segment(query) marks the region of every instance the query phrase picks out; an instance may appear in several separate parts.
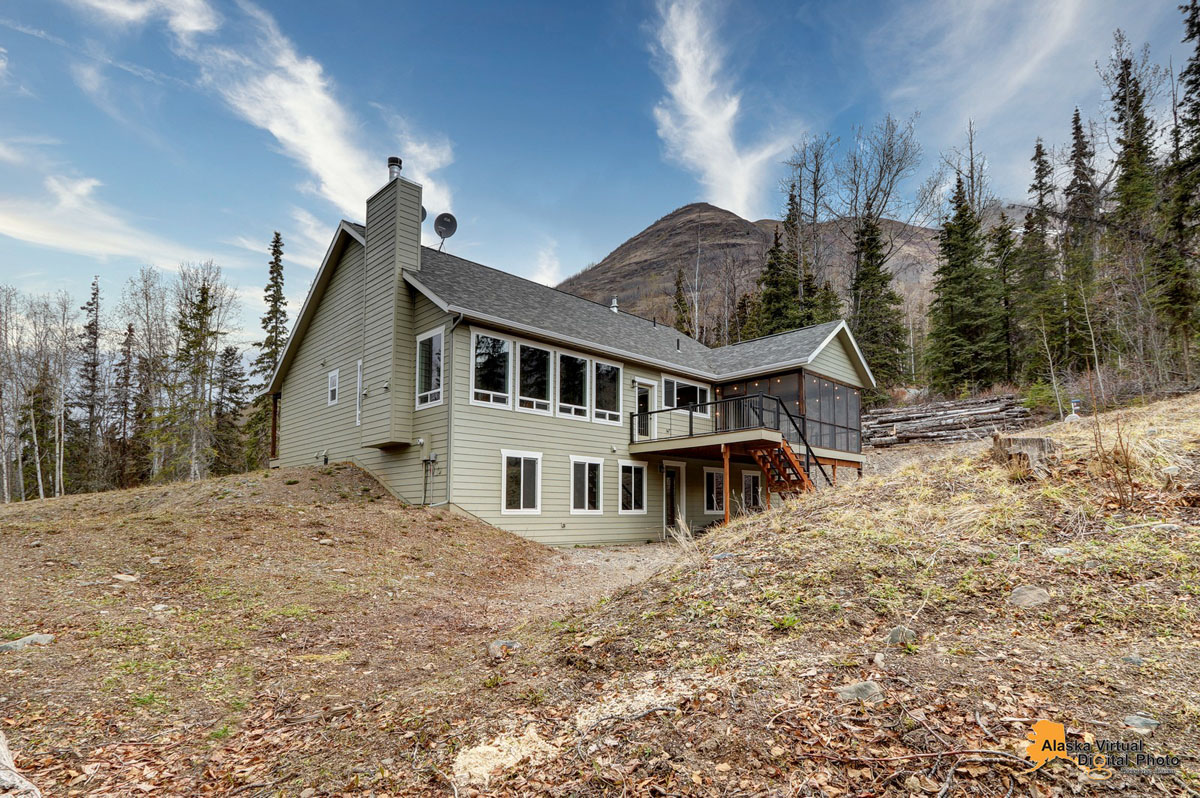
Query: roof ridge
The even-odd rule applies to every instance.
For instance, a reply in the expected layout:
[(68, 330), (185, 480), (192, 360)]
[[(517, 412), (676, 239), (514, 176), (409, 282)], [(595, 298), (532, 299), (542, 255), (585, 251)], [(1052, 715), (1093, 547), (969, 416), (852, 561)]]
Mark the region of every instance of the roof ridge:
[(836, 319), (830, 321), (782, 331), (754, 338), (723, 345), (723, 346), (710, 348), (714, 351), (717, 351), (742, 345), (803, 331), (834, 324), (844, 323), (845, 319)]
[[(582, 302), (597, 306), (607, 312), (611, 312), (611, 307), (600, 302), (583, 297), (553, 286), (549, 286), (520, 275), (426, 246), (422, 244), (422, 249), (434, 252), (441, 256), (452, 258), (528, 283), (539, 288), (549, 290)], [(660, 323), (655, 319), (650, 319), (621, 309), (619, 313), (627, 317), (639, 320), (650, 324), (656, 329), (661, 328), (673, 331), (711, 351), (712, 348), (664, 323)]]

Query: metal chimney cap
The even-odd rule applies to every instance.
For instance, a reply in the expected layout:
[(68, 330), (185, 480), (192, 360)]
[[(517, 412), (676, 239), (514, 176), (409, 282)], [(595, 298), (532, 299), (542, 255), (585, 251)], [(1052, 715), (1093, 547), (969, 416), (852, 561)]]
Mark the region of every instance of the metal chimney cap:
[(402, 167), (402, 159), (397, 156), (389, 156), (387, 163), (389, 167), (393, 166)]
[(402, 161), (400, 157), (394, 156), (390, 156), (388, 159), (388, 166), (389, 180), (393, 180), (400, 177), (402, 166)]

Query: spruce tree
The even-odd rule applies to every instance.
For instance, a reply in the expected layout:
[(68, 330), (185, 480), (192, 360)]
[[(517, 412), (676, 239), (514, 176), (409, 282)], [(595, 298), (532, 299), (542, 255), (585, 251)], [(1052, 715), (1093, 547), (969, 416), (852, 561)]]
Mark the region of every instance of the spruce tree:
[(1021, 290), (1018, 296), (1019, 316), (1024, 322), (1020, 343), (1020, 357), (1023, 378), (1031, 380), (1044, 375), (1047, 368), (1046, 342), (1054, 354), (1062, 353), (1065, 343), (1063, 324), (1063, 286), (1058, 274), (1058, 266), (1055, 251), (1051, 241), (1051, 221), (1054, 205), (1053, 169), (1041, 138), (1037, 138), (1033, 158), (1033, 179), (1030, 186), (1031, 208), (1026, 215), (1019, 253)]
[(1010, 383), (1015, 380), (1018, 357), (1018, 336), (1017, 299), (1019, 291), (1018, 247), (1012, 221), (1002, 212), (998, 223), (987, 235), (987, 258), (992, 273), (991, 278), (995, 285), (999, 301), (998, 323), (1003, 365), (1003, 380)]
[(677, 271), (675, 279), (674, 294), (672, 306), (674, 315), (674, 328), (691, 337), (695, 337), (695, 327), (692, 315), (692, 307), (687, 297), (682, 266)]
[(213, 473), (219, 475), (237, 473), (243, 470), (246, 458), (243, 446), (241, 415), (245, 405), (246, 378), (241, 355), (237, 347), (229, 345), (222, 348), (218, 358), (214, 383), (214, 395)]
[(882, 236), (878, 224), (870, 214), (869, 209), (857, 231), (854, 242), (853, 257), (858, 265), (851, 288), (852, 308), (848, 324), (865, 358), (877, 378), (878, 389), (870, 398), (876, 401), (882, 400), (886, 395), (883, 390), (899, 384), (903, 375), (906, 350), (902, 305), (902, 299), (892, 286), (892, 276), (884, 269), (885, 256)]
[(136, 410), (134, 376), (134, 352), (137, 340), (134, 325), (128, 322), (114, 368), (114, 378), (111, 411), (113, 422), (109, 447), (112, 453), (113, 467), (113, 482), (117, 488), (131, 487), (134, 483), (135, 466), (133, 460), (133, 436)]
[(816, 294), (811, 304), (812, 312), (812, 319), (810, 324), (820, 324), (837, 320), (842, 318), (842, 302), (837, 292), (830, 281), (826, 280)]
[(287, 302), (284, 294), (283, 253), (283, 244), (281, 234), (275, 231), (269, 249), (271, 257), (269, 261), (268, 279), (264, 292), (264, 299), (266, 310), (261, 320), (261, 326), (264, 332), (264, 339), (257, 345), (258, 354), (252, 365), (252, 375), (259, 378), (264, 383), (272, 375), (286, 345), (288, 332), (287, 324), (288, 316), (286, 309)]
[(939, 236), (939, 262), (935, 275), (934, 296), (930, 310), (930, 328), (926, 359), (932, 387), (944, 393), (983, 389), (991, 385), (1003, 372), (1003, 352), (997, 311), (998, 305), (995, 286), (984, 260), (985, 252), (980, 220), (970, 202), (961, 176), (958, 176), (952, 197), (950, 213)]
[(82, 358), (80, 365), (78, 403), (84, 412), (84, 440), (80, 458), (82, 466), (82, 489), (86, 491), (100, 490), (103, 486), (103, 464), (101, 454), (101, 426), (103, 418), (103, 378), (101, 372), (101, 342), (100, 295), (99, 279), (97, 275), (93, 280), (88, 301), (80, 308), (84, 313), (85, 320), (80, 337), (80, 347)]
[(1091, 307), (1094, 300), (1095, 263), (1098, 240), (1096, 177), (1093, 164), (1094, 150), (1084, 129), (1080, 113), (1076, 107), (1072, 120), (1072, 142), (1070, 156), (1071, 179), (1064, 190), (1065, 210), (1065, 224), (1063, 234), (1063, 306), (1066, 365), (1070, 368), (1082, 368), (1094, 364), (1093, 338), (1096, 333), (1097, 321)]
[(1156, 199), (1153, 149), (1153, 127), (1147, 106), (1146, 90), (1136, 72), (1132, 57), (1124, 56), (1119, 59), (1111, 101), (1113, 108), (1112, 120), (1117, 129), (1116, 179), (1113, 194), (1114, 201), (1113, 220), (1128, 238), (1145, 238)]
[(759, 337), (793, 329), (804, 326), (799, 303), (799, 278), (794, 266), (787, 257), (777, 229), (762, 272), (757, 280), (760, 289), (756, 311), (756, 326)]

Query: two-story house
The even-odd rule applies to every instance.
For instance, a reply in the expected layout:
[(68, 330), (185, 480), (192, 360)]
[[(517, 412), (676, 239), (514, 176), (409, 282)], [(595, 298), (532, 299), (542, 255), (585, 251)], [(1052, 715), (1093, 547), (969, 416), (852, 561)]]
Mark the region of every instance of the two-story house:
[(266, 392), (272, 397), (272, 467), (352, 461), (373, 474), (395, 495), (410, 503), (448, 506), (513, 532), (551, 545), (652, 541), (681, 521), (698, 528), (769, 503), (772, 495), (831, 485), (849, 469), (861, 473), (860, 392), (875, 381), (844, 321), (833, 322), (712, 349), (666, 325), (560, 291), (421, 245), (421, 188), (394, 170), (388, 183), (367, 201), (365, 226), (344, 221), (338, 227)]

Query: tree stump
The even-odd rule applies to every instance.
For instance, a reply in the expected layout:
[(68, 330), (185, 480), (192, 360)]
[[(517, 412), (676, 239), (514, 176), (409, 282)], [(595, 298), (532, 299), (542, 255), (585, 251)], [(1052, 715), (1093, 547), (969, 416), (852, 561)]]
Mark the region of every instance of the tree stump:
[(41, 798), (41, 793), (38, 788), (18, 773), (15, 767), (13, 758), (3, 732), (0, 732), (0, 792), (11, 798)]
[(1048, 473), (1048, 462), (1058, 458), (1061, 448), (1055, 440), (1045, 437), (1004, 436), (994, 433), (993, 438), (993, 457), (998, 462), (1031, 475), (1042, 477)]

